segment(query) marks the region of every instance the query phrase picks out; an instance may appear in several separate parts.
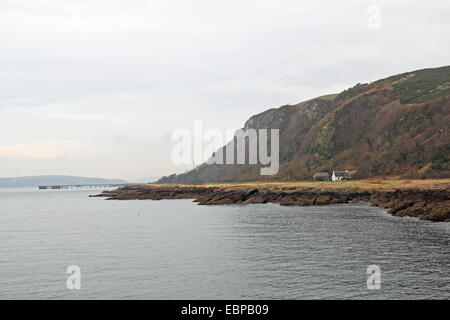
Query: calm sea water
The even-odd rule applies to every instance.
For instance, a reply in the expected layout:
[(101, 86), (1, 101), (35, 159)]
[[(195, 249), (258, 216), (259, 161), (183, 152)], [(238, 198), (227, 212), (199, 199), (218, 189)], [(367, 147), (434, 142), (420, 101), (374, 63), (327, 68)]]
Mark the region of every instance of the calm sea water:
[[(392, 217), (382, 209), (361, 205), (343, 205), (316, 207), (282, 207), (274, 204), (238, 206), (198, 206), (188, 200), (138, 201), (107, 201), (102, 198), (88, 198), (99, 191), (42, 191), (27, 189), (0, 189), (0, 299), (292, 299), (338, 299), (423, 298), (450, 299), (450, 223), (432, 223), (409, 218)], [(66, 290), (66, 267), (77, 264), (81, 269), (81, 290)], [(381, 268), (381, 290), (368, 290), (366, 268), (373, 263)]]

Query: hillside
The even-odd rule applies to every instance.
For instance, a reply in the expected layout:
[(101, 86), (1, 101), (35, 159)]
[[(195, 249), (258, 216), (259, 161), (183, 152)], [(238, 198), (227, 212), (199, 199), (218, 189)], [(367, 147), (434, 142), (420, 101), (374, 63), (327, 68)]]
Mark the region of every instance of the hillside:
[(42, 185), (65, 185), (88, 184), (117, 184), (128, 183), (124, 180), (118, 179), (114, 179), (92, 178), (71, 176), (51, 175), (45, 176), (34, 176), (20, 177), (0, 178), (0, 188), (30, 187), (36, 187)]
[(366, 84), (358, 84), (336, 95), (329, 95), (313, 99), (294, 105), (286, 105), (279, 108), (268, 110), (252, 117), (245, 123), (244, 128), (265, 129), (280, 129), (280, 170), (276, 176), (261, 176), (258, 165), (202, 165), (186, 173), (162, 178), (159, 183), (184, 183), (229, 182), (267, 180), (309, 180), (316, 171), (350, 170), (354, 178), (366, 178), (370, 176), (399, 176), (407, 178), (439, 178), (450, 177), (450, 66), (419, 70), (393, 76)]

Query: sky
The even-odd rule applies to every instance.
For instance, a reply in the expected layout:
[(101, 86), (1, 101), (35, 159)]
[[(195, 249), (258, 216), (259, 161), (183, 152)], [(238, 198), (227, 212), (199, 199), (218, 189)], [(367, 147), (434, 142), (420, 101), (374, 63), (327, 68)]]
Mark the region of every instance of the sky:
[(0, 0), (0, 177), (57, 174), (127, 179), (132, 181), (186, 171), (190, 166), (174, 164), (171, 160), (171, 132), (181, 128), (192, 130), (195, 121), (201, 121), (204, 127), (223, 130), (241, 128), (249, 117), (270, 108), (295, 103), (328, 93), (336, 93), (354, 85), (417, 69), (448, 65), (450, 48), (450, 0), (422, 1), (387, 1), (214, 0), (88, 0)]

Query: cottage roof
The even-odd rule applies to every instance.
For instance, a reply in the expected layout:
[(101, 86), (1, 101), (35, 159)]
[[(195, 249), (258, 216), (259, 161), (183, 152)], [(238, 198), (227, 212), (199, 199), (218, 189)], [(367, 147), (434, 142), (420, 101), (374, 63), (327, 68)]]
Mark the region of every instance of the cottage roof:
[(349, 175), (349, 171), (333, 171), (333, 174), (338, 177), (344, 177)]

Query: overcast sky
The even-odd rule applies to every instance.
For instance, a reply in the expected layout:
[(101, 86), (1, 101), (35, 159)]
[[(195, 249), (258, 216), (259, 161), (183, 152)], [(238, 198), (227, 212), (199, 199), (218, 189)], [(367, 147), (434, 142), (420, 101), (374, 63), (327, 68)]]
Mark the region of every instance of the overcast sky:
[[(205, 128), (239, 129), (249, 117), (266, 109), (300, 101), (324, 94), (339, 92), (359, 82), (367, 82), (406, 71), (449, 64), (450, 40), (450, 1), (393, 1), (207, 0), (87, 0), (0, 0), (0, 177), (49, 174), (61, 174), (132, 179), (154, 177), (186, 170), (170, 162), (171, 132), (177, 128), (191, 129), (195, 120), (203, 121)], [(380, 25), (370, 23), (374, 4), (380, 11)]]

